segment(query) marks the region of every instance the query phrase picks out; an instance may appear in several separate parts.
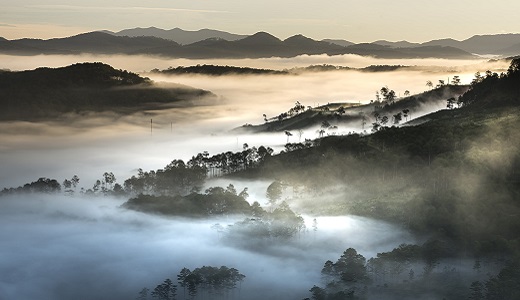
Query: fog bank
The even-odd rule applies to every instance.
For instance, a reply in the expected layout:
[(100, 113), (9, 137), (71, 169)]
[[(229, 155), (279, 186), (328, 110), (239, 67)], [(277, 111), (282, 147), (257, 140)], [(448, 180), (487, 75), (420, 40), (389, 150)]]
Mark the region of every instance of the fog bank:
[(39, 299), (43, 300), (60, 299), (133, 299), (143, 287), (153, 288), (167, 277), (175, 282), (177, 273), (184, 267), (192, 269), (205, 265), (234, 267), (247, 276), (242, 284), (241, 299), (301, 299), (307, 295), (307, 290), (320, 280), (320, 270), (326, 260), (335, 258), (348, 247), (354, 247), (366, 256), (390, 249), (404, 242), (414, 242), (408, 233), (386, 223), (358, 217), (318, 217), (318, 231), (305, 234), (299, 240), (286, 244), (274, 242), (268, 251), (251, 252), (226, 245), (211, 227), (213, 223), (232, 224), (237, 218), (201, 220), (191, 220), (148, 215), (119, 208), (124, 200), (105, 197), (93, 198), (35, 194), (0, 199), (0, 237), (2, 244), (0, 259), (0, 293), (7, 299)]

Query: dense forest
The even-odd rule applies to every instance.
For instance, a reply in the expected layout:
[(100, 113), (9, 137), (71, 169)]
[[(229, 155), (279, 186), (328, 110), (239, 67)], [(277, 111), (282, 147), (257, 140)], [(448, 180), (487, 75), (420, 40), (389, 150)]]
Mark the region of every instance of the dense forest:
[[(387, 221), (400, 225), (425, 238), (423, 243), (416, 245), (405, 244), (367, 259), (352, 248), (347, 248), (336, 261), (326, 261), (321, 271), (322, 281), (309, 288), (312, 300), (343, 299), (417, 299), (422, 297), (440, 299), (518, 299), (520, 288), (520, 217), (519, 134), (516, 129), (520, 126), (520, 59), (514, 59), (506, 73), (477, 73), (470, 86), (441, 86), (429, 92), (445, 95), (445, 89), (455, 89), (460, 95), (446, 98), (446, 109), (428, 115), (405, 126), (381, 122), (382, 116), (391, 112), (392, 104), (399, 113), (408, 106), (397, 101), (375, 107), (372, 116), (372, 134), (353, 133), (343, 136), (325, 136), (302, 146), (290, 146), (275, 156), (270, 148), (245, 145), (243, 151), (218, 154), (200, 153), (187, 162), (175, 160), (163, 169), (146, 172), (139, 170), (137, 175), (125, 180), (123, 185), (117, 184), (113, 174), (106, 172), (93, 188), (82, 192), (92, 195), (117, 195), (129, 198), (124, 207), (151, 213), (193, 217), (238, 214), (245, 219), (224, 230), (216, 226), (230, 240), (240, 240), (240, 247), (255, 239), (284, 241), (296, 237), (305, 226), (300, 215), (359, 215)], [(231, 184), (227, 188), (213, 187), (200, 194), (201, 186), (209, 177), (271, 179), (266, 195), (270, 207), (264, 210), (257, 201), (252, 205), (247, 202), (247, 188), (238, 193)], [(4, 189), (0, 195), (24, 192), (65, 192), (74, 194), (78, 179), (74, 177), (60, 185), (56, 180), (43, 178), (18, 188)], [(282, 190), (293, 190), (290, 197), (282, 199)], [(165, 288), (172, 291), (170, 281), (164, 282)], [(388, 97), (390, 90), (382, 90), (383, 97)], [(162, 299), (177, 299), (172, 295)]]

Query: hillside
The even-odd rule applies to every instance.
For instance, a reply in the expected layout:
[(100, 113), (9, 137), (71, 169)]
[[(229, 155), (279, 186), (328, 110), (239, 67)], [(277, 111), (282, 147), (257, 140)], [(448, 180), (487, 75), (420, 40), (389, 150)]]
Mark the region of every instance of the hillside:
[(117, 70), (108, 65), (100, 63), (84, 63), (56, 69), (46, 68), (39, 68), (31, 71), (13, 72), (0, 72), (0, 88), (3, 92), (0, 96), (0, 104), (3, 108), (0, 112), (0, 120), (33, 120), (54, 118), (64, 113), (74, 112), (79, 113), (89, 111), (110, 111), (125, 114), (148, 109), (159, 109), (161, 105), (168, 104), (201, 96), (212, 96), (210, 92), (183, 86), (164, 88), (155, 87), (149, 79), (141, 77), (136, 74), (121, 70)]
[(416, 231), (448, 241), (463, 251), (489, 255), (492, 251), (504, 252), (506, 248), (495, 248), (490, 244), (498, 242), (509, 245), (508, 251), (520, 251), (513, 241), (520, 239), (520, 204), (517, 199), (520, 194), (520, 135), (516, 130), (520, 125), (520, 107), (518, 103), (520, 92), (520, 60), (514, 60), (507, 74), (491, 74), (475, 82), (470, 89), (460, 97), (461, 108), (440, 111), (426, 116), (427, 121), (415, 126), (393, 127), (382, 127), (371, 135), (330, 136), (315, 141), (313, 147), (287, 147), (287, 152), (269, 158), (259, 167), (246, 172), (240, 176), (276, 178), (300, 191), (290, 203), (309, 213), (318, 214), (354, 214), (392, 221)]
[[(378, 113), (378, 118), (387, 117), (389, 124), (396, 122), (393, 118), (395, 114), (400, 114), (401, 119), (397, 123), (404, 123), (415, 118), (419, 115), (425, 114), (425, 111), (432, 110), (430, 107), (445, 107), (447, 98), (457, 98), (470, 88), (464, 85), (446, 85), (423, 93), (389, 101), (373, 101), (369, 104), (347, 103), (334, 103), (314, 108), (304, 107), (301, 109), (290, 108), (287, 112), (283, 112), (277, 116), (269, 117), (264, 124), (255, 125), (247, 124), (234, 130), (249, 132), (278, 132), (321, 128), (324, 129), (323, 135), (335, 134), (345, 128), (356, 129), (359, 131), (363, 130), (370, 132), (375, 121), (375, 113)], [(406, 110), (406, 114), (402, 113)]]

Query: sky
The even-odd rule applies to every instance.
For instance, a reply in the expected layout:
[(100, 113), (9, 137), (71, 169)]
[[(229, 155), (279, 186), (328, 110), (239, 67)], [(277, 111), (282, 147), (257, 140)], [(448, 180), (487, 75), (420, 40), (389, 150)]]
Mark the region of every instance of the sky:
[(520, 33), (520, 21), (517, 17), (517, 13), (520, 9), (520, 1), (512, 0), (503, 0), (492, 4), (488, 1), (480, 0), (442, 0), (432, 1), (400, 0), (396, 1), (380, 0), (355, 1), (351, 0), (273, 0), (255, 1), (233, 0), (155, 0), (151, 1), (121, 0), (110, 1), (92, 0), (88, 1), (72, 0), (22, 0), (16, 1), (0, 0), (0, 36), (9, 39), (28, 37), (35, 38), (44, 38), (63, 37), (96, 30), (106, 30), (117, 31), (129, 28), (152, 26), (165, 29), (180, 28), (187, 30), (195, 30), (206, 28), (221, 30), (239, 34), (252, 34), (259, 31), (266, 31), (282, 39), (299, 33), (318, 40), (326, 38), (344, 39), (354, 42), (370, 42), (381, 39), (393, 41), (406, 40), (413, 42), (421, 42), (443, 38), (465, 39), (477, 34)]

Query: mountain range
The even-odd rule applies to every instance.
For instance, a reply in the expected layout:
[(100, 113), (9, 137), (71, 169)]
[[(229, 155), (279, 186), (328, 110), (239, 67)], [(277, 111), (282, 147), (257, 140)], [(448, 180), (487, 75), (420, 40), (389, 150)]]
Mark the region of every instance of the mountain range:
[(381, 40), (372, 43), (387, 46), (394, 48), (407, 47), (438, 46), (447, 46), (461, 49), (468, 52), (483, 55), (489, 54), (496, 55), (518, 55), (520, 48), (520, 34), (498, 34), (494, 35), (476, 35), (470, 38), (460, 41), (449, 38), (434, 40), (422, 43), (411, 43), (407, 41), (392, 42)]
[(190, 44), (207, 39), (214, 38), (218, 38), (230, 41), (242, 39), (249, 35), (240, 35), (217, 30), (207, 29), (202, 29), (195, 31), (189, 31), (178, 28), (167, 30), (154, 27), (149, 27), (147, 28), (140, 28), (126, 29), (116, 32), (106, 30), (102, 31), (116, 36), (123, 36), (134, 37), (151, 36), (174, 41), (182, 45)]
[(0, 37), (0, 53), (20, 55), (92, 53), (99, 54), (146, 54), (184, 58), (253, 58), (276, 57), (292, 57), (305, 54), (309, 55), (322, 54), (332, 55), (353, 54), (383, 58), (470, 58), (477, 57), (473, 54), (490, 54), (507, 56), (516, 55), (520, 52), (520, 34), (479, 35), (462, 41), (451, 39), (443, 39), (420, 43), (413, 43), (405, 41), (393, 42), (381, 40), (370, 43), (353, 43), (345, 40), (329, 39), (318, 41), (299, 34), (282, 40), (266, 32), (259, 32), (249, 36), (208, 29), (193, 31), (187, 31), (177, 28), (167, 30), (152, 27), (128, 29), (117, 32), (105, 31), (88, 32), (65, 38), (41, 39), (25, 39), (8, 40)]

